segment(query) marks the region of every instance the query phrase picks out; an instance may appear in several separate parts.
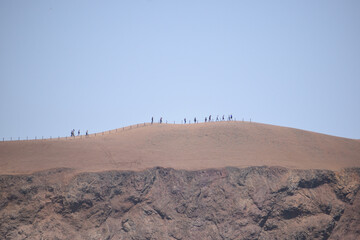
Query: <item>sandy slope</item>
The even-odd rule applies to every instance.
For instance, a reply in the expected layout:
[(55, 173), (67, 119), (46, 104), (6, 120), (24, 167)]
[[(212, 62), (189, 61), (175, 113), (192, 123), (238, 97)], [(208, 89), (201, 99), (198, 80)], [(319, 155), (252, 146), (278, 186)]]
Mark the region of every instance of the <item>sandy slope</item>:
[(128, 128), (115, 130), (110, 133), (92, 135), (88, 137), (64, 139), (0, 142), (0, 174), (11, 174), (26, 173), (60, 167), (73, 168), (79, 171), (128, 170), (142, 170), (156, 166), (169, 167), (190, 170), (210, 168), (220, 168), (226, 166), (244, 167), (249, 166), (281, 166), (290, 168), (309, 169), (323, 169), (336, 170), (348, 167), (360, 167), (360, 141), (336, 137), (300, 130), (256, 123), (240, 122), (215, 122), (186, 125), (158, 124)]

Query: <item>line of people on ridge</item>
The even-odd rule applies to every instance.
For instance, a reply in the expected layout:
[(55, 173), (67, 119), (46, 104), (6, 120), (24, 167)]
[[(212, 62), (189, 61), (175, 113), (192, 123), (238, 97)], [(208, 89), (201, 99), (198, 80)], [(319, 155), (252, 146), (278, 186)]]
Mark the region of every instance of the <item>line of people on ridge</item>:
[[(210, 122), (215, 120), (212, 119), (212, 115), (209, 115), (209, 117), (205, 117), (205, 122)], [(218, 116), (217, 114), (216, 121), (221, 121), (225, 121), (225, 115), (222, 116), (221, 120), (220, 120), (219, 115)], [(233, 115), (231, 114), (230, 116), (229, 114), (227, 119), (228, 121), (232, 121), (233, 119)], [(194, 123), (199, 123), (199, 121), (195, 116), (194, 121)], [(187, 119), (185, 118), (184, 117), (183, 123), (185, 124), (187, 123)], [(154, 122), (154, 117), (152, 117), (151, 120), (151, 124), (155, 123)], [(159, 122), (161, 124), (163, 122), (162, 117), (160, 117)], [(191, 123), (191, 121), (188, 122)]]
[[(210, 122), (215, 120), (212, 120), (212, 115), (209, 115), (209, 117), (205, 117), (205, 122)], [(217, 115), (216, 120), (216, 121), (225, 121), (225, 115), (222, 116), (221, 120), (220, 120), (219, 115)], [(228, 115), (227, 121), (231, 121), (233, 120), (233, 115)], [(71, 137), (75, 137), (75, 130), (74, 128), (71, 132)], [(194, 123), (199, 123), (199, 121), (195, 116), (194, 121)], [(163, 118), (161, 117), (160, 116), (159, 123), (161, 124), (163, 122)], [(183, 123), (185, 124), (187, 123), (187, 119), (185, 118), (184, 117)], [(154, 122), (154, 117), (152, 117), (151, 120), (151, 124), (155, 123)], [(85, 136), (88, 136), (88, 130), (86, 130)], [(78, 135), (76, 136), (80, 136), (80, 129), (78, 131)], [(190, 120), (189, 123), (191, 123)], [(166, 122), (167, 124), (167, 121)]]
[[(74, 128), (71, 132), (71, 137), (75, 137), (75, 130)], [(80, 130), (78, 130), (78, 135), (76, 136), (80, 136)], [(88, 136), (88, 130), (86, 130), (86, 134), (84, 135)]]

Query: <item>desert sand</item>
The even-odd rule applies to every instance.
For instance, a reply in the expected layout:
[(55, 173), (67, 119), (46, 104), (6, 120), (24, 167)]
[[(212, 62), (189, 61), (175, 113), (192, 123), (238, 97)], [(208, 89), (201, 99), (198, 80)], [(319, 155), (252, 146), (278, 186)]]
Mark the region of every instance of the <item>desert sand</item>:
[(210, 123), (186, 124), (141, 124), (87, 136), (78, 136), (74, 138), (0, 142), (0, 174), (26, 174), (56, 168), (71, 168), (78, 172), (94, 172), (110, 170), (132, 170), (139, 171), (157, 166), (188, 170), (194, 170), (214, 168), (220, 168), (228, 166), (238, 167), (259, 166), (279, 166), (294, 169), (318, 169), (337, 170), (350, 167), (360, 167), (360, 141), (332, 136), (301, 130), (258, 123), (240, 122), (212, 122)]

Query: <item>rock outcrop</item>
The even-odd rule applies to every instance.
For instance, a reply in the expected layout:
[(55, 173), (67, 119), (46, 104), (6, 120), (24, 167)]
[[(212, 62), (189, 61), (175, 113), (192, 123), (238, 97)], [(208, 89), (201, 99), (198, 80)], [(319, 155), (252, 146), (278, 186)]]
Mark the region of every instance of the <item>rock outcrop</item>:
[(358, 239), (360, 235), (360, 168), (350, 168), (335, 172), (327, 170), (296, 170), (277, 167), (252, 167), (239, 169), (229, 168), (194, 171), (184, 171), (165, 168), (155, 168), (140, 172), (120, 171), (112, 171), (97, 173), (74, 173), (69, 169), (59, 169), (41, 172), (30, 175), (0, 175), (0, 239), (185, 239)]

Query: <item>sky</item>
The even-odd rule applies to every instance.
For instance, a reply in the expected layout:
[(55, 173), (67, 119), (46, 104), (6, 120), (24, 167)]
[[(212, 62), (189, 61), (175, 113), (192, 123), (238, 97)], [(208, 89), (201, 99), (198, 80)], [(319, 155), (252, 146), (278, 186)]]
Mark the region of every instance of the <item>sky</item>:
[(139, 123), (149, 122), (152, 116), (157, 120), (161, 117), (166, 121), (180, 123), (183, 118), (204, 120), (205, 116), (219, 116), (231, 114), (238, 120), (244, 120), (295, 128), (348, 138), (360, 139), (360, 1), (318, 0), (290, 1), (196, 0), (189, 1), (155, 0), (110, 1), (0, 0), (0, 138), (9, 139), (69, 136), (72, 129), (94, 133)]

